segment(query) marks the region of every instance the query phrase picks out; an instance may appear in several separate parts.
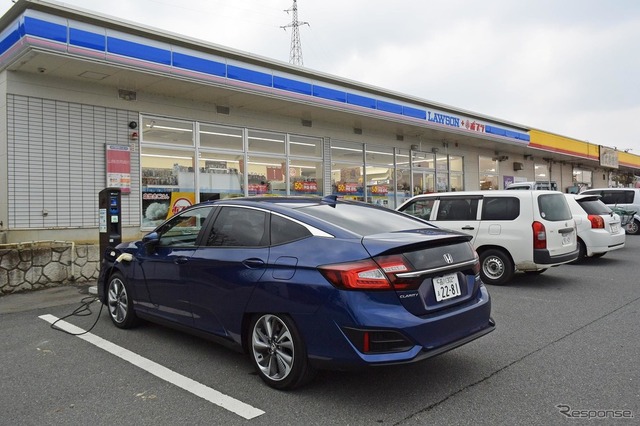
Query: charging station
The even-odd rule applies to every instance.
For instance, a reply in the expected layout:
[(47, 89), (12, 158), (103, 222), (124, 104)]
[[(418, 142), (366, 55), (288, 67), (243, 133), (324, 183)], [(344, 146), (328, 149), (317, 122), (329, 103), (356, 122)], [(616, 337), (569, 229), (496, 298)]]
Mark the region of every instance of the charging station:
[(99, 192), (99, 242), (100, 254), (102, 257), (108, 247), (114, 247), (122, 242), (121, 202), (121, 190), (117, 188), (105, 188)]

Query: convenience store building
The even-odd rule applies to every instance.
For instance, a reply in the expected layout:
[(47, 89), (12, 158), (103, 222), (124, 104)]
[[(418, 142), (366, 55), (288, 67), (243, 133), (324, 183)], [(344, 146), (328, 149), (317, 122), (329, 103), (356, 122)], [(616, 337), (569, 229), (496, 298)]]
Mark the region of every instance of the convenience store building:
[(98, 192), (106, 187), (122, 188), (124, 239), (137, 238), (179, 209), (202, 200), (251, 195), (337, 195), (393, 207), (417, 193), (453, 190), (500, 189), (515, 181), (552, 180), (564, 191), (607, 186), (640, 173), (640, 157), (491, 117), (276, 61), (49, 1), (19, 0), (0, 20), (0, 243), (49, 240), (95, 243), (98, 238)]

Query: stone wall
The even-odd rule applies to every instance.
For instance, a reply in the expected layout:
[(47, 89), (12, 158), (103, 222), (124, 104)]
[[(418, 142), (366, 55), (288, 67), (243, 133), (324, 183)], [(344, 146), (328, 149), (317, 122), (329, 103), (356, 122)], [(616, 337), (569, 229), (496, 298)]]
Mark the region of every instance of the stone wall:
[(34, 290), (81, 282), (94, 281), (98, 278), (100, 259), (98, 245), (77, 244), (63, 241), (53, 241), (51, 242), (42, 242), (7, 244), (0, 246), (0, 296), (16, 292)]

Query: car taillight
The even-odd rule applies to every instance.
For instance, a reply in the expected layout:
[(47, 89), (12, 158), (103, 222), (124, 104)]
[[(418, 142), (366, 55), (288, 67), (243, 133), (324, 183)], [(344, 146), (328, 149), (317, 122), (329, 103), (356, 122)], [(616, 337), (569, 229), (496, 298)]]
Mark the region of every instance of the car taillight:
[(413, 290), (419, 288), (423, 280), (421, 277), (398, 277), (397, 274), (405, 273), (413, 270), (413, 269), (407, 260), (401, 255), (393, 255), (389, 256), (382, 256), (374, 259), (384, 272), (395, 290)]
[(387, 290), (391, 289), (391, 285), (386, 275), (372, 259), (340, 264), (326, 265), (318, 268), (324, 277), (333, 285), (338, 288), (350, 290)]
[(604, 220), (601, 216), (597, 215), (588, 215), (588, 219), (591, 223), (591, 228), (594, 229), (604, 229), (605, 225), (604, 224)]
[(534, 221), (532, 225), (533, 233), (533, 243), (534, 249), (546, 249), (547, 246), (546, 241), (546, 230), (544, 225), (540, 222)]
[(396, 275), (413, 270), (401, 254), (392, 256), (383, 256), (378, 258), (340, 264), (327, 265), (319, 267), (319, 270), (328, 281), (333, 285), (338, 288), (350, 290), (406, 290), (418, 288), (422, 281), (420, 278), (401, 278)]
[(472, 268), (475, 275), (477, 276), (480, 272), (480, 266), (479, 257), (476, 251), (474, 250), (475, 263), (474, 264)]

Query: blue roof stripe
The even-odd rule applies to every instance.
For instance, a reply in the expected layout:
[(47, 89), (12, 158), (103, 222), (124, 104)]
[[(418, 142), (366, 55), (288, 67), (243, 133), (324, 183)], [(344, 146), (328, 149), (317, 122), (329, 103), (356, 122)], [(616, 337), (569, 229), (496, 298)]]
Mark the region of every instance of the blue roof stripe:
[(271, 74), (269, 74), (232, 65), (227, 65), (227, 74), (228, 78), (242, 81), (256, 84), (264, 86), (273, 87), (273, 79)]
[(26, 16), (24, 18), (24, 30), (26, 35), (30, 35), (65, 43), (67, 42), (67, 26), (50, 22)]
[(426, 120), (427, 115), (425, 110), (423, 110), (406, 106), (403, 106), (403, 109), (402, 114), (406, 116), (421, 119)]
[(346, 103), (346, 92), (335, 89), (325, 87), (316, 85), (313, 85), (313, 96), (326, 99)]
[(7, 51), (16, 43), (20, 40), (20, 34), (19, 29), (17, 26), (14, 30), (7, 34), (7, 35), (4, 39), (0, 40), (0, 54), (4, 54)]
[(168, 50), (150, 46), (135, 42), (129, 41), (114, 37), (107, 37), (107, 51), (110, 53), (162, 64), (167, 65), (171, 65), (171, 52)]
[(383, 111), (401, 115), (403, 111), (402, 106), (398, 104), (380, 100), (377, 100), (377, 109)]
[(312, 95), (312, 85), (309, 83), (302, 82), (295, 80), (278, 76), (273, 76), (273, 87), (279, 89), (285, 90), (306, 95)]
[(174, 67), (195, 71), (203, 73), (222, 77), (226, 77), (226, 64), (219, 62), (190, 55), (174, 52), (173, 53), (173, 58), (172, 63)]
[(359, 106), (367, 108), (376, 109), (376, 100), (372, 98), (364, 96), (351, 93), (347, 93), (347, 103), (350, 104)]
[[(428, 112), (426, 109), (417, 108), (324, 86), (279, 76), (274, 76), (269, 72), (264, 72), (190, 55), (131, 41), (116, 37), (107, 37), (103, 34), (92, 32), (23, 15), (15, 29), (7, 33), (0, 43), (0, 54), (7, 52), (26, 34), (66, 44), (68, 36), (71, 45), (92, 50), (112, 53), (132, 58), (231, 79), (329, 100), (427, 121)], [(492, 134), (527, 142), (531, 139), (528, 133), (514, 131), (491, 125), (485, 125), (485, 133)]]
[(90, 49), (93, 50), (104, 52), (106, 51), (106, 36), (103, 34), (99, 34), (87, 31), (74, 28), (69, 28), (69, 43), (72, 45)]

